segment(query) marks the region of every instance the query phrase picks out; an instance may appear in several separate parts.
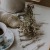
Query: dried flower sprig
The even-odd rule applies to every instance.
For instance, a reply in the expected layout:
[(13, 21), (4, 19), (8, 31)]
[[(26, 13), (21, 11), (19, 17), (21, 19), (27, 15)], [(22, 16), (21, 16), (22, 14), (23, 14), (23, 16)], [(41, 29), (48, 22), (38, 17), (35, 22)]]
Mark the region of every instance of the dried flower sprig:
[(33, 38), (36, 34), (40, 33), (38, 32), (40, 28), (40, 25), (36, 23), (35, 17), (33, 16), (33, 12), (30, 6), (31, 5), (27, 5), (27, 11), (25, 12), (24, 21), (22, 21), (20, 29), (21, 28), (23, 31), (24, 35), (30, 38)]
[(21, 28), (22, 32), (24, 35), (20, 36), (21, 37), (26, 36), (26, 39), (20, 39), (21, 41), (25, 41), (29, 40), (27, 41), (31, 40), (33, 41), (29, 43), (24, 46), (21, 46), (24, 48), (29, 45), (36, 41), (39, 41), (39, 38), (43, 35), (45, 35), (40, 31), (40, 27), (41, 27), (43, 23), (41, 24), (37, 24), (35, 19), (35, 15), (34, 17), (33, 12), (31, 7), (28, 3), (26, 10), (25, 9), (25, 14), (23, 16), (23, 20), (21, 20), (20, 30)]

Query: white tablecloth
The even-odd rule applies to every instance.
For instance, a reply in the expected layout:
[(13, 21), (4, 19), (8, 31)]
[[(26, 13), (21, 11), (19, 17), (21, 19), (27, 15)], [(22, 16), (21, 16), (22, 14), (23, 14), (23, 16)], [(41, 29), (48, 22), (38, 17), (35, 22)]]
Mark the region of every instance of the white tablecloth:
[[(37, 45), (42, 43), (45, 42), (45, 45), (38, 49), (41, 50), (49, 50), (50, 44), (50, 8), (38, 5), (35, 4), (34, 8), (35, 7), (33, 10), (35, 11), (32, 11), (36, 14), (40, 14), (39, 15), (35, 15), (36, 21), (42, 23), (40, 22), (44, 22), (48, 24), (44, 24), (41, 28), (42, 31), (44, 31), (44, 35), (45, 34), (41, 41), (34, 43), (28, 46), (24, 49), (22, 48), (21, 44), (24, 44), (24, 42), (21, 43), (20, 40), (18, 29), (14, 29), (10, 28), (8, 29), (11, 29), (14, 34), (15, 38), (15, 42), (14, 42), (13, 46), (10, 46), (12, 47), (7, 50), (36, 50), (36, 47)], [(25, 44), (27, 43), (26, 41)]]

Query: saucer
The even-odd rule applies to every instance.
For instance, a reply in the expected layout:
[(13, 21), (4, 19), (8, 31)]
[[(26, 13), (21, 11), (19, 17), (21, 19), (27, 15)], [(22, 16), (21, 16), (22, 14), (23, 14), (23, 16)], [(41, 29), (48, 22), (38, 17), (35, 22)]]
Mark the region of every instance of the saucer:
[(7, 31), (4, 36), (4, 42), (0, 43), (0, 50), (6, 50), (7, 49), (13, 44), (14, 40), (14, 36), (11, 30), (7, 29)]

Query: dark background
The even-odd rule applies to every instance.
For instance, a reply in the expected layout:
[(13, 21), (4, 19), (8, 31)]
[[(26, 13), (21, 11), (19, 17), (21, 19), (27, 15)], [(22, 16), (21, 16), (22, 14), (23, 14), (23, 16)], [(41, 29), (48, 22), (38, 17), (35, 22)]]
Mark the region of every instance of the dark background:
[(36, 2), (29, 0), (26, 1), (37, 3), (35, 4), (39, 4), (45, 6), (50, 7), (50, 0), (41, 0), (40, 2)]

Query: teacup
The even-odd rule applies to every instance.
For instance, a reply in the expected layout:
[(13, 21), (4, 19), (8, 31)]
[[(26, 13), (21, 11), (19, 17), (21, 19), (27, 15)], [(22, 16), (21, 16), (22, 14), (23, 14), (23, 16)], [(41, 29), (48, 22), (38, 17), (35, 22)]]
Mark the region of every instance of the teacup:
[(4, 42), (4, 35), (6, 32), (7, 28), (5, 24), (1, 22), (0, 23), (0, 44), (3, 40)]

